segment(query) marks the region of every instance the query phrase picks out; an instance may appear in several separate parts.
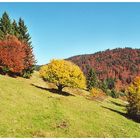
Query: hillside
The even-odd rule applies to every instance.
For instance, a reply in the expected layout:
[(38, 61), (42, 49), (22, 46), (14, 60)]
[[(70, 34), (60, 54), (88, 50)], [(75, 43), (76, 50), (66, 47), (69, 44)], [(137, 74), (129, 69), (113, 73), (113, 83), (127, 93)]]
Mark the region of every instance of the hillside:
[(58, 94), (51, 90), (47, 90), (51, 85), (45, 83), (38, 77), (38, 73), (35, 73), (32, 78), (28, 80), (20, 78), (12, 78), (5, 76), (0, 76), (0, 137), (140, 137), (139, 131), (140, 127), (139, 123), (130, 120), (125, 117), (125, 103), (119, 99), (115, 99), (109, 98), (101, 102), (91, 100), (87, 100), (84, 96), (74, 94), (78, 92), (85, 95), (89, 93), (82, 91), (75, 90), (69, 89), (65, 89), (69, 94), (67, 96)]
[(80, 55), (69, 58), (67, 59), (77, 64), (82, 69), (86, 76), (87, 74), (88, 68), (93, 68), (95, 69), (99, 79), (102, 80), (109, 78), (116, 78), (117, 80), (118, 87), (122, 85), (124, 85), (129, 84), (132, 80), (132, 79), (138, 75), (140, 75), (140, 49), (122, 48), (117, 48), (119, 49), (107, 50), (102, 52), (98, 52), (94, 54), (82, 55)]

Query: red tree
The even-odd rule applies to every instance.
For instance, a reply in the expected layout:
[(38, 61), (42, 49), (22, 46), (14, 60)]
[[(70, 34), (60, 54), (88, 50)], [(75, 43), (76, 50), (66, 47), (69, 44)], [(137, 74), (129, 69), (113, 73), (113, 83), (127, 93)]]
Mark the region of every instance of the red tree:
[(6, 68), (11, 72), (14, 73), (22, 74), (22, 72), (23, 70), (28, 68), (28, 67), (34, 63), (34, 59), (29, 60), (29, 64), (25, 63), (26, 61), (26, 57), (27, 53), (25, 52), (29, 51), (27, 52), (32, 55), (32, 51), (28, 45), (20, 41), (14, 36), (8, 35), (4, 40), (0, 40), (0, 65), (1, 69)]

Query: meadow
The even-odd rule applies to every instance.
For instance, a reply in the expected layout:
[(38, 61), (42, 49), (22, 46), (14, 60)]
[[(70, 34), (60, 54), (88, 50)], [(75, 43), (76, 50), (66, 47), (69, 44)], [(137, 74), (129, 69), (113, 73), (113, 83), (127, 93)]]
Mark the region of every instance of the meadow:
[(0, 137), (59, 137), (115, 137), (113, 138), (120, 137), (140, 137), (140, 133), (139, 132), (140, 128), (140, 124), (126, 117), (126, 111), (125, 107), (127, 103), (119, 99), (115, 99), (110, 97), (104, 98), (106, 99), (102, 101), (94, 100), (89, 100), (85, 98), (89, 93), (86, 91), (78, 89), (64, 88), (64, 92), (68, 94), (59, 94), (54, 90), (50, 90), (53, 85), (46, 83), (38, 76), (38, 72), (34, 72), (33, 76), (29, 79), (19, 78), (13, 78), (6, 76), (0, 75), (0, 133)]

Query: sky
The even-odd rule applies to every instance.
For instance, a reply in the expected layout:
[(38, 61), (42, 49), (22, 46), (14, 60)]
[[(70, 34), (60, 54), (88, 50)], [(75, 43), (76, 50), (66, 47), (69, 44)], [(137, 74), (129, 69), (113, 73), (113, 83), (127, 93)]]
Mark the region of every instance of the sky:
[(25, 23), (32, 38), (32, 45), (33, 43), (35, 57), (39, 65), (48, 63), (52, 59), (64, 59), (73, 56), (83, 54), (89, 54), (108, 49), (129, 47), (136, 48), (140, 48), (140, 3), (94, 3), (96, 2), (88, 3), (63, 3), (65, 2), (57, 3), (32, 3), (4, 3), (0, 2), (0, 18), (4, 11), (8, 12), (11, 19), (12, 20), (16, 18), (17, 22), (20, 17), (24, 19)]

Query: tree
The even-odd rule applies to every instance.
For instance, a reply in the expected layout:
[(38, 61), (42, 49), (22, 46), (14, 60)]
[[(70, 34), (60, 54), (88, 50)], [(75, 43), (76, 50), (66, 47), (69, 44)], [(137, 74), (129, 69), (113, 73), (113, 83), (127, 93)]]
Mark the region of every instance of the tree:
[(18, 23), (19, 37), (20, 40), (25, 41), (31, 48), (31, 40), (30, 42), (31, 38), (28, 32), (27, 26), (25, 24), (23, 19), (21, 18), (20, 18)]
[(25, 68), (24, 61), (24, 60), (26, 57), (25, 48), (29, 47), (25, 44), (19, 41), (15, 36), (9, 35), (5, 37), (5, 39), (0, 41), (0, 67), (3, 71), (4, 69), (6, 73), (9, 72), (21, 74), (23, 69)]
[[(10, 35), (10, 39), (12, 35), (15, 39), (15, 36), (17, 40), (26, 46), (25, 48), (24, 46), (24, 52), (26, 56), (24, 59), (24, 69), (22, 71), (22, 76), (26, 78), (28, 78), (30, 77), (32, 72), (33, 72), (35, 63), (36, 63), (33, 52), (33, 47), (32, 47), (30, 39), (31, 39), (30, 35), (29, 35), (27, 27), (22, 19), (20, 17), (18, 24), (17, 23), (14, 19), (12, 23), (7, 13), (5, 11), (0, 20), (0, 39), (2, 46), (0, 46), (1, 50), (1, 54), (7, 51), (7, 49), (6, 51), (7, 46), (4, 51), (3, 49), (3, 45), (6, 41), (7, 43), (7, 36), (9, 42), (9, 37)], [(14, 41), (16, 40), (10, 40), (12, 44), (11, 50), (12, 49), (14, 48)], [(12, 55), (7, 55), (6, 59), (11, 56), (13, 55), (11, 54)], [(15, 49), (16, 47), (17, 43), (16, 45), (15, 43)], [(11, 46), (11, 44), (8, 45)], [(15, 54), (16, 53), (12, 54), (15, 55)], [(10, 58), (11, 60), (13, 59), (11, 58)], [(7, 67), (6, 70), (7, 72)], [(16, 55), (18, 55), (17, 53)], [(2, 56), (1, 58), (3, 58)], [(19, 53), (20, 55), (20, 52)], [(4, 69), (5, 71), (5, 68)]]
[(133, 82), (128, 88), (127, 95), (127, 100), (129, 104), (127, 107), (127, 109), (128, 115), (134, 119), (135, 119), (140, 122), (140, 76), (138, 77), (136, 77)]
[(14, 20), (12, 24), (13, 35), (15, 35), (18, 39), (19, 37), (19, 33), (20, 35), (18, 25), (17, 24), (15, 20)]
[(34, 59), (33, 51), (32, 53), (33, 48), (31, 44), (31, 38), (28, 32), (27, 26), (25, 25), (24, 20), (20, 18), (18, 24), (18, 31), (17, 29), (18, 33), (19, 39), (26, 43), (27, 43), (27, 45), (31, 48), (27, 48), (26, 53), (25, 64), (27, 68), (25, 70), (24, 68), (23, 77), (28, 78), (29, 78), (34, 69), (34, 65), (36, 62), (35, 60), (34, 63), (29, 63), (31, 62), (29, 61)]
[(28, 47), (25, 49), (26, 57), (24, 62), (25, 68), (23, 71), (22, 76), (25, 78), (29, 78), (33, 72), (35, 68), (35, 64), (36, 62), (33, 52), (33, 48), (28, 46), (27, 44)]
[(107, 78), (105, 81), (105, 82), (107, 86), (107, 88), (111, 90), (115, 88), (115, 85), (116, 79), (111, 78)]
[(64, 87), (70, 87), (85, 88), (86, 86), (86, 81), (85, 77), (79, 67), (71, 62), (64, 60), (53, 60), (47, 65), (42, 66), (39, 72), (40, 72), (41, 77), (45, 80), (49, 82), (55, 83), (58, 88), (59, 91), (61, 92)]
[(5, 35), (12, 34), (12, 26), (11, 21), (8, 14), (5, 12), (4, 12), (1, 19), (0, 20), (0, 28), (1, 32)]
[(115, 85), (116, 79), (110, 78), (108, 78), (104, 80), (100, 83), (100, 88), (109, 96), (113, 97), (114, 98), (118, 98), (119, 96), (119, 94), (115, 88)]
[(102, 81), (100, 85), (102, 90), (103, 90), (106, 94), (108, 89), (108, 85), (105, 79), (103, 82)]
[(95, 72), (92, 68), (89, 70), (89, 72), (87, 76), (87, 87), (90, 91), (93, 87), (98, 87), (98, 85), (99, 81)]
[(0, 39), (1, 41), (4, 37), (4, 34), (0, 28)]
[(5, 73), (9, 73), (9, 72), (14, 74), (15, 75), (22, 75), (24, 70), (25, 69), (26, 69), (31, 65), (33, 65), (35, 60), (33, 58), (27, 61), (29, 61), (28, 67), (25, 63), (27, 55), (26, 51), (28, 50), (28, 53), (32, 55), (32, 51), (30, 47), (25, 43), (21, 41), (16, 37), (12, 35), (8, 35), (4, 37), (6, 38), (2, 40), (0, 40), (0, 66), (1, 70)]

